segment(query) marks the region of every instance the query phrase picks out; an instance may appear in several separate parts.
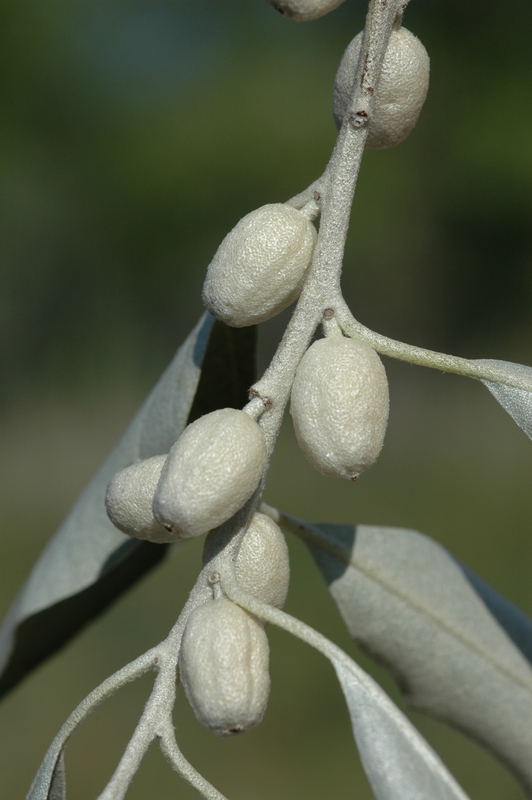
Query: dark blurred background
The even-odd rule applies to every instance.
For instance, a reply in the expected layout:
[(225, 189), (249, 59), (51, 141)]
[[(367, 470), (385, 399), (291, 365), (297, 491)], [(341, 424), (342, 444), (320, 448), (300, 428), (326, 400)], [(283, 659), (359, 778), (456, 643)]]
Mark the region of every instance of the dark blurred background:
[[(200, 292), (205, 269), (225, 233), (246, 213), (262, 204), (289, 199), (322, 173), (336, 136), (330, 109), (334, 73), (345, 46), (363, 26), (364, 2), (351, 0), (316, 23), (295, 24), (279, 16), (261, 0), (94, 0), (2, 2), (0, 32), (0, 500), (2, 507), (0, 613), (9, 606), (36, 557), (201, 312)], [(398, 149), (366, 153), (359, 182), (345, 262), (344, 290), (355, 314), (365, 324), (397, 339), (469, 357), (492, 357), (532, 364), (532, 233), (532, 96), (532, 7), (529, 0), (513, 0), (505, 6), (479, 0), (412, 0), (404, 23), (422, 39), (431, 57), (431, 90), (416, 129)], [(479, 383), (385, 360), (391, 383), (391, 424), (380, 463), (355, 486), (316, 475), (297, 451), (288, 422), (274, 459), (266, 500), (302, 517), (411, 527), (434, 537), (531, 615), (530, 581), (531, 444)], [(219, 740), (201, 729), (181, 697), (176, 715), (178, 738), (191, 761), (231, 800), (370, 798), (331, 668), (305, 646), (272, 629), (272, 697), (264, 724), (236, 741)], [(2, 798), (23, 798), (51, 739), (75, 705), (105, 677), (167, 634), (199, 570), (200, 542), (188, 544), (15, 691), (0, 707), (0, 769)], [(122, 691), (92, 716), (66, 751), (69, 793), (76, 800), (95, 798), (110, 775), (137, 721), (151, 678)], [(416, 715), (414, 719), (473, 798), (513, 800), (523, 797), (516, 783), (495, 761), (459, 734)], [(329, 635), (368, 668), (369, 663), (348, 639), (323, 582), (300, 543), (291, 541), (293, 577), (287, 609)], [(197, 797), (152, 749), (128, 795), (131, 800)], [(286, 314), (263, 326), (259, 361), (264, 369), (286, 322)], [(396, 699), (398, 693), (381, 670), (370, 668)]]

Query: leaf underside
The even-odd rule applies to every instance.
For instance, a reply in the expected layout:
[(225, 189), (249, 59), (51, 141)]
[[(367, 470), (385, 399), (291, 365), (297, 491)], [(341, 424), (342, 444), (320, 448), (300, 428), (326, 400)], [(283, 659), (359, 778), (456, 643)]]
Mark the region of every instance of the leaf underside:
[(351, 636), (376, 660), (390, 670), (411, 707), (454, 725), (490, 749), (512, 769), (528, 791), (532, 792), (532, 670), (528, 661), (532, 651), (532, 623), (526, 616), (456, 561), (445, 549), (427, 537), (410, 530), (366, 526), (307, 523), (282, 515), (288, 528), (303, 537), (327, 583)]
[[(481, 380), (495, 398), (527, 435), (532, 439), (532, 392), (502, 383), (485, 380)], [(509, 362), (487, 359), (476, 360), (477, 363), (505, 369), (509, 377), (526, 378), (532, 380), (532, 367)]]
[(66, 783), (65, 774), (64, 751), (62, 751), (55, 768), (47, 800), (66, 800)]
[(105, 492), (110, 479), (118, 471), (141, 459), (168, 452), (187, 423), (215, 409), (225, 407), (241, 407), (248, 401), (248, 390), (255, 378), (256, 327), (231, 329), (205, 313), (177, 352), (174, 358), (118, 443), (80, 497), (37, 561), (31, 574), (7, 615), (0, 631), (0, 696), (8, 692), (31, 670), (52, 654), (164, 558), (169, 546), (135, 540), (117, 530), (108, 519), (104, 505)]
[(376, 800), (467, 800), (467, 796), (448, 771), (439, 758), (416, 730), (377, 684), (367, 675), (360, 676), (355, 669), (356, 665), (332, 660), (347, 703), (352, 723), (353, 731), (362, 763)]

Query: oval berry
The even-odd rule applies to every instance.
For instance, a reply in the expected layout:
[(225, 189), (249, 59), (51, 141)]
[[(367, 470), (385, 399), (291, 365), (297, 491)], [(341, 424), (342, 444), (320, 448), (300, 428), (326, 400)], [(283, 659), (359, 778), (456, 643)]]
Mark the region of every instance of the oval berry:
[(153, 500), (153, 510), (156, 519), (170, 531), (180, 531), (182, 537), (198, 536), (222, 524), (244, 505), (256, 489), (266, 465), (267, 452), (263, 433), (257, 423), (244, 411), (228, 408), (215, 411), (200, 418), (187, 427), (172, 448), (165, 463)]
[(242, 327), (262, 322), (274, 316), (289, 305), (299, 296), (311, 258), (317, 235), (316, 230), (306, 215), (294, 208), (283, 204), (270, 204), (262, 207), (245, 216), (223, 240), (208, 269), (203, 289), (203, 302), (207, 309), (218, 319), (233, 327)]
[(260, 723), (266, 710), (270, 687), (269, 668), (269, 646), (263, 627), (252, 615), (224, 597), (207, 603), (192, 611), (185, 627), (179, 655), (179, 666), (180, 678), (188, 699), (198, 720), (216, 735), (228, 736), (249, 730)]
[[(235, 559), (235, 574), (239, 584), (243, 589), (262, 601), (281, 609), (284, 605), (288, 591), (290, 572), (288, 550), (285, 538), (279, 526), (267, 515), (258, 512), (253, 514), (246, 530)], [(203, 558), (205, 564), (214, 556), (217, 543), (216, 531), (213, 531), (206, 539)]]
[(283, 534), (278, 525), (267, 515), (260, 513), (254, 513), (243, 539), (235, 561), (235, 574), (241, 587), (262, 601), (280, 608), (284, 606), (288, 592), (290, 571), (287, 545)]
[(344, 0), (268, 0), (269, 4), (278, 12), (287, 17), (296, 21), (310, 21), (318, 18), (337, 8)]
[(119, 530), (133, 537), (158, 543), (168, 543), (180, 538), (181, 532), (177, 531), (170, 532), (155, 519), (152, 508), (153, 498), (167, 455), (159, 455), (134, 464), (117, 473), (110, 482), (107, 490), (105, 502), (107, 513), (111, 521)]
[(378, 354), (365, 343), (341, 336), (332, 336), (314, 342), (304, 355), (297, 370), (291, 394), (291, 412), (297, 440), (305, 456), (318, 471), (330, 476), (353, 479), (373, 464), (381, 451), (388, 420), (389, 401), (388, 384), (385, 371)]
[[(374, 90), (374, 102), (368, 126), (368, 135), (365, 146), (371, 149), (379, 149), (391, 147), (403, 141), (414, 127), (426, 97), (428, 89), (430, 64), (429, 56), (420, 40), (404, 27), (392, 31), (382, 68), (380, 79)], [(358, 60), (360, 56), (363, 31), (350, 42), (341, 61), (334, 84), (333, 112), (337, 127), (340, 128), (351, 99)]]

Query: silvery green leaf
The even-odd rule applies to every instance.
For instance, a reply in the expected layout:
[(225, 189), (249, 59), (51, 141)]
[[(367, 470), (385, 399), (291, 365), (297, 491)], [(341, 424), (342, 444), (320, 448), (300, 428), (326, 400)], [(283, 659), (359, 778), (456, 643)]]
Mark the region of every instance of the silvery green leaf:
[[(528, 436), (532, 439), (532, 391), (488, 380), (481, 380), (495, 398)], [(532, 367), (503, 361), (482, 359), (475, 362), (503, 369), (507, 372), (509, 377), (525, 378), (532, 382)]]
[[(245, 591), (233, 575), (227, 574), (220, 579), (225, 596), (263, 621), (276, 625), (314, 648), (328, 659), (334, 667), (348, 706), (354, 734), (363, 766), (377, 800), (467, 800), (467, 796), (426, 741), (384, 691), (363, 669), (335, 644), (313, 628), (296, 618)], [(262, 509), (290, 529), (308, 534), (314, 540), (316, 533), (311, 526), (263, 504)]]
[[(372, 656), (389, 668), (411, 706), (456, 726), (492, 750), (513, 770), (528, 790), (532, 792), (532, 670), (521, 649), (529, 653), (531, 624), (523, 622), (523, 615), (504, 600), (494, 601), (493, 592), (479, 591), (479, 586), (445, 549), (425, 536), (410, 530), (364, 526), (305, 523), (282, 515), (289, 528), (304, 538), (327, 582), (351, 635)], [(518, 647), (489, 611), (490, 606), (499, 608), (498, 618), (512, 627)]]
[(247, 391), (254, 378), (254, 328), (230, 329), (205, 313), (183, 344), (119, 442), (85, 490), (43, 552), (0, 629), (0, 664), (3, 668), (0, 680), (0, 694), (9, 690), (30, 670), (61, 646), (85, 624), (105, 608), (165, 556), (168, 546), (135, 540), (117, 530), (108, 519), (104, 504), (105, 492), (110, 479), (116, 472), (140, 459), (168, 452), (187, 422), (219, 407), (243, 405), (247, 400)]
[(64, 758), (64, 747), (67, 736), (64, 741), (55, 741), (47, 753), (41, 765), (34, 781), (27, 796), (26, 800), (66, 800), (66, 788)]
[(47, 800), (66, 800), (66, 783), (65, 776), (64, 751), (62, 751), (56, 763), (53, 773), (50, 788), (48, 795)]
[(457, 561), (469, 582), (491, 613), (530, 663), (532, 663), (532, 620), (524, 613), (496, 591), (465, 565)]
[(467, 800), (467, 797), (435, 753), (379, 686), (366, 675), (362, 680), (356, 665), (350, 666), (346, 659), (338, 660), (331, 659), (346, 699), (359, 752), (364, 770), (377, 800)]

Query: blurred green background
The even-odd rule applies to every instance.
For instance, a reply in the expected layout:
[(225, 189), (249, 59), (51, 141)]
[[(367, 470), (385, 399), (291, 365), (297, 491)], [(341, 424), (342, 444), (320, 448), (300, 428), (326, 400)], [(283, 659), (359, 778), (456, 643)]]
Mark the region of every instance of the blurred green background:
[[(343, 49), (364, 23), (362, 0), (347, 0), (337, 11), (314, 23), (294, 24), (276, 14), (261, 0), (91, 0), (25, 0), (1, 3), (0, 48), (0, 373), (0, 500), (2, 509), (0, 611), (6, 610), (42, 548), (201, 312), (200, 291), (205, 269), (224, 234), (250, 209), (295, 195), (322, 172), (334, 142), (330, 89)], [(492, 357), (532, 364), (532, 231), (532, 96), (532, 7), (529, 0), (512, 0), (507, 6), (478, 0), (413, 0), (404, 23), (422, 39), (431, 57), (431, 89), (416, 130), (395, 151), (367, 152), (359, 181), (345, 263), (344, 291), (357, 318), (393, 338), (471, 357)], [(299, 453), (287, 422), (273, 464), (265, 499), (301, 517), (411, 527), (434, 537), (531, 615), (529, 518), (532, 508), (530, 443), (480, 384), (387, 360), (392, 402), (388, 440), (378, 465), (353, 486), (315, 474)], [(264, 724), (246, 737), (221, 741), (201, 729), (180, 697), (175, 720), (185, 754), (231, 800), (369, 798), (338, 686), (327, 663), (302, 644), (272, 629), (272, 696)], [(166, 635), (192, 585), (200, 560), (200, 542), (187, 544), (0, 704), (0, 794), (6, 798), (23, 798), (52, 737), (75, 706), (99, 681)], [(145, 678), (96, 711), (66, 750), (70, 797), (80, 800), (95, 798), (110, 775), (137, 720), (151, 679)], [(515, 800), (523, 796), (514, 780), (480, 748), (443, 726), (415, 715), (414, 719), (473, 798)], [(287, 610), (322, 630), (368, 667), (347, 636), (323, 582), (301, 543), (290, 541), (293, 576)], [(197, 797), (168, 767), (154, 747), (127, 796), (133, 800)], [(264, 369), (286, 322), (286, 314), (263, 326), (259, 362)], [(383, 671), (369, 667), (396, 699), (398, 694)]]

